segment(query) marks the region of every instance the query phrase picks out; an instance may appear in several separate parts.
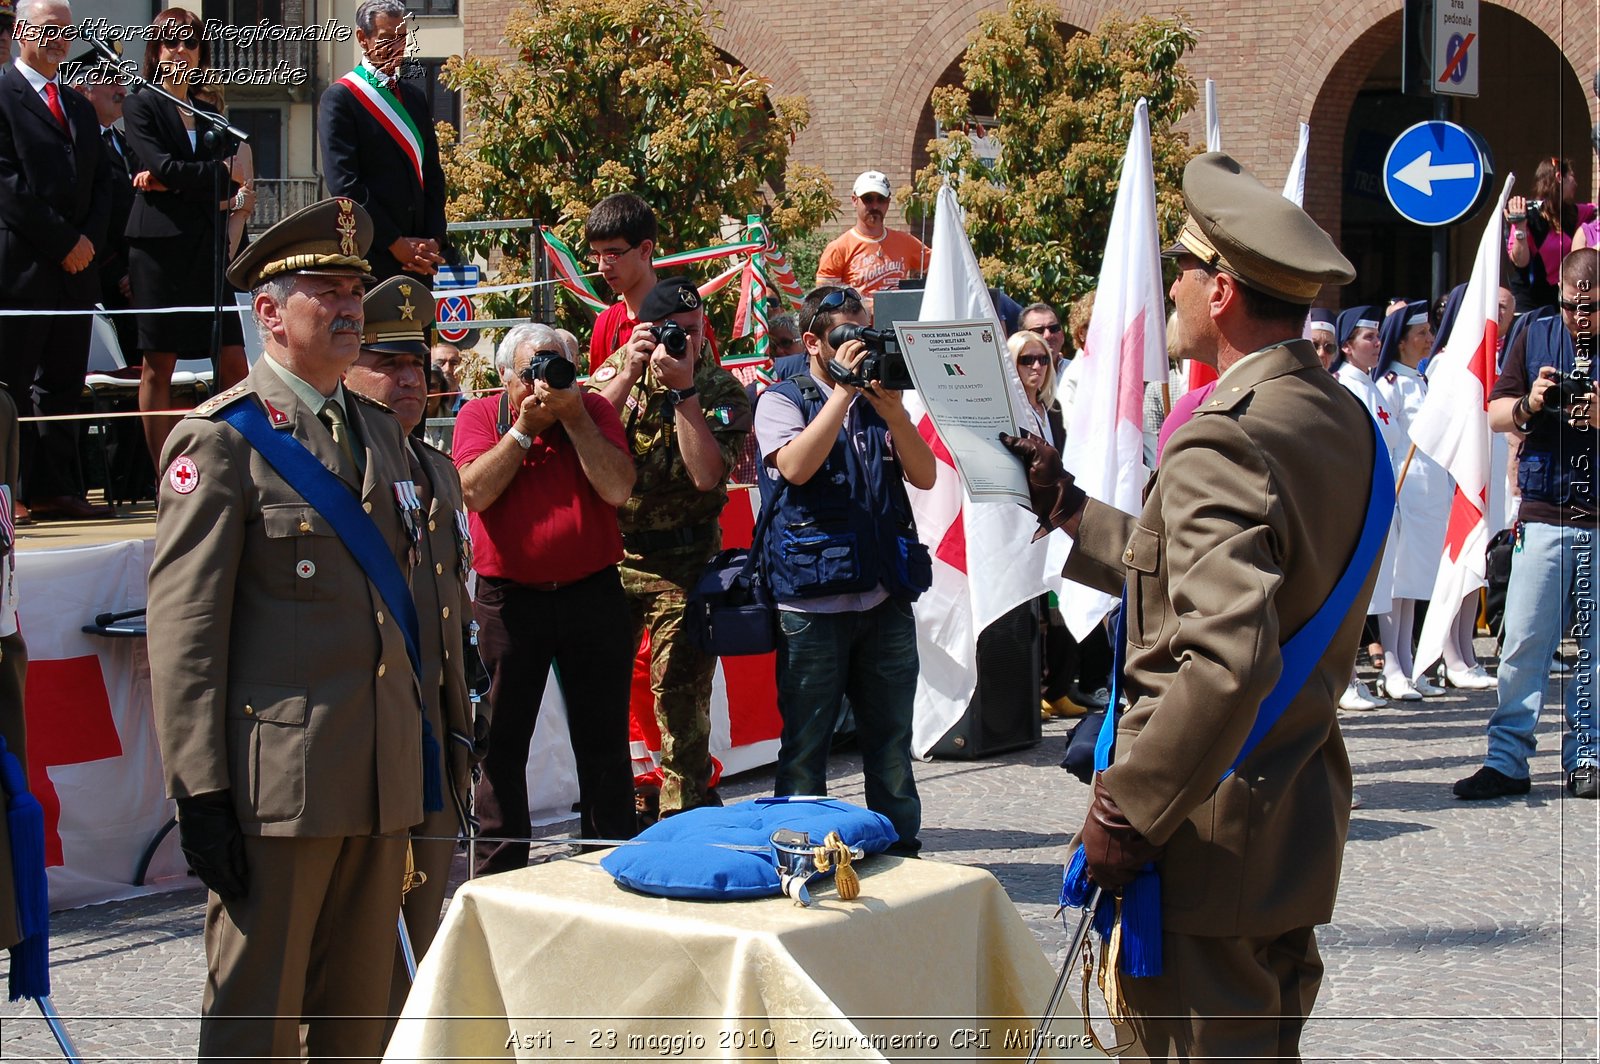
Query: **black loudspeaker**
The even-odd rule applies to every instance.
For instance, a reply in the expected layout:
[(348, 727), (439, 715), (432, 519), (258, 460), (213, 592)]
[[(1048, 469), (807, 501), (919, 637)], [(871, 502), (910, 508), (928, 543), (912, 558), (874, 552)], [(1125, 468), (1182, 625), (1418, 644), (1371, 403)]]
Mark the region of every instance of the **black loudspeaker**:
[(1041, 739), (1041, 685), (1043, 644), (1038, 601), (1030, 600), (997, 619), (980, 634), (977, 643), (977, 688), (965, 713), (931, 749), (931, 756), (950, 759), (977, 759), (1036, 744)]

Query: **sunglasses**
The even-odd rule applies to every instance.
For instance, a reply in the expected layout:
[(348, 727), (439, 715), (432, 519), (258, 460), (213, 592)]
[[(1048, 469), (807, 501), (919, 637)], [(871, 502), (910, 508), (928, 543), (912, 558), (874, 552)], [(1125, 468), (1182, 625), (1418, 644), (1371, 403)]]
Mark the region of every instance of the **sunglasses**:
[(1063, 327), (1058, 323), (1031, 327), (1026, 327), (1026, 331), (1040, 336), (1047, 335), (1054, 335), (1059, 334), (1063, 331)]
[(1557, 304), (1561, 309), (1579, 314), (1592, 314), (1596, 307), (1596, 301), (1573, 301), (1559, 300)]
[(1049, 360), (1047, 356), (1041, 355), (1024, 355), (1018, 357), (1016, 361), (1018, 365), (1038, 366), (1043, 366), (1047, 364)]
[(587, 257), (591, 263), (611, 265), (620, 257), (638, 248), (640, 244), (630, 244), (623, 249), (607, 250), (591, 250)]
[(835, 311), (843, 307), (849, 301), (861, 302), (862, 298), (859, 292), (853, 288), (846, 287), (834, 290), (822, 298), (817, 305), (818, 313)]

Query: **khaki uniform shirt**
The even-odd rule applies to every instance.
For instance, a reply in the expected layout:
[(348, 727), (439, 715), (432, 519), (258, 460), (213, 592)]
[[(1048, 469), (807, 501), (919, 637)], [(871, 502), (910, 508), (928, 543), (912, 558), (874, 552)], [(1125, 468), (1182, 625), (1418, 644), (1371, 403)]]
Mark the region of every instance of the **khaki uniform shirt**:
[(365, 454), (364, 477), (344, 458), (316, 414), (263, 358), (244, 383), (195, 409), (172, 431), (163, 457), (155, 553), (149, 580), (149, 655), (156, 723), (170, 795), (177, 798), (228, 789), (245, 834), (305, 837), (339, 837), (403, 831), (422, 819), (421, 703), (400, 628), (378, 592), (329, 524), (218, 414), (237, 396), (262, 405), (274, 429), (291, 433), (357, 495), (408, 576), (411, 548), (393, 485), (413, 479), (399, 423), (382, 406), (347, 393), (346, 415)]
[(1127, 583), (1126, 691), (1131, 704), (1118, 726), (1114, 761), (1102, 780), (1134, 827), (1167, 850), (1160, 862), (1165, 929), (1190, 935), (1265, 935), (1325, 923), (1332, 915), (1349, 817), (1352, 772), (1336, 719), (1336, 699), (1346, 684), (1373, 579), (1372, 573), (1304, 687), (1236, 773), (1217, 785), (1236, 757), (1281, 669), (1280, 646), (1313, 616), (1342, 574), (1358, 541), (1369, 498), (1374, 436), (1367, 413), (1319, 364), (1308, 342), (1295, 341), (1257, 353), (1222, 379), (1213, 395), (1172, 435), (1139, 517), (1090, 501), (1065, 575), (1116, 594)]

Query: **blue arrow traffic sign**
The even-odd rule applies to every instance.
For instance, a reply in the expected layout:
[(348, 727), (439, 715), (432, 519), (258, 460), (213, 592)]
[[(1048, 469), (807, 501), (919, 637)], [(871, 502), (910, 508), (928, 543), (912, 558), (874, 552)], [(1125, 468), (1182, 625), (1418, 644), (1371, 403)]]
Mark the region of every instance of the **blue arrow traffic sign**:
[(1401, 133), (1388, 150), (1383, 169), (1385, 194), (1396, 211), (1406, 219), (1422, 226), (1439, 226), (1455, 222), (1470, 212), (1485, 187), (1488, 166), (1476, 138), (1462, 126), (1443, 121), (1429, 121), (1416, 124)]

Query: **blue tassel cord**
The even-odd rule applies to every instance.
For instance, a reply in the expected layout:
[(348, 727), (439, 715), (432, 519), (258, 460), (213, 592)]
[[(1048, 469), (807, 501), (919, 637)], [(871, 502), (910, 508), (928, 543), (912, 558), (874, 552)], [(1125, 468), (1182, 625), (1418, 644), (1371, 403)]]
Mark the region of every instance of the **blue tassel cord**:
[(9, 999), (15, 1001), (21, 998), (39, 999), (50, 995), (48, 952), (49, 905), (45, 865), (45, 838), (43, 808), (29, 792), (20, 760), (6, 749), (4, 738), (0, 736), (0, 788), (6, 796), (6, 814), (21, 941), (10, 948)]

